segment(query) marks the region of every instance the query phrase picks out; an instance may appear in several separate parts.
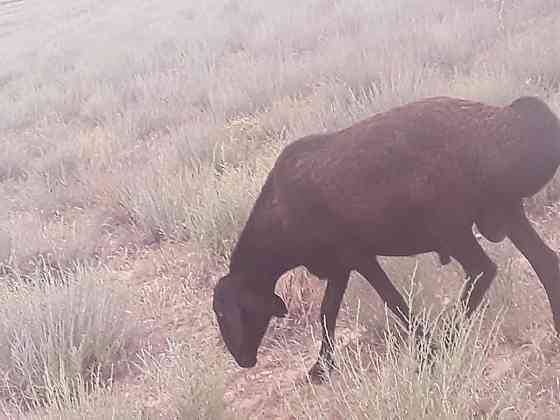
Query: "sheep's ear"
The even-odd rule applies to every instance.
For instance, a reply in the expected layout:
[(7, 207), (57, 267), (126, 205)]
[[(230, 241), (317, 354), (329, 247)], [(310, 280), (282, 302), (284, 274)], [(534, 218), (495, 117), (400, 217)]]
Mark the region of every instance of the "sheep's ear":
[(281, 297), (276, 294), (273, 294), (272, 303), (272, 316), (278, 317), (281, 318), (286, 316), (288, 312), (288, 310), (285, 303), (282, 299)]

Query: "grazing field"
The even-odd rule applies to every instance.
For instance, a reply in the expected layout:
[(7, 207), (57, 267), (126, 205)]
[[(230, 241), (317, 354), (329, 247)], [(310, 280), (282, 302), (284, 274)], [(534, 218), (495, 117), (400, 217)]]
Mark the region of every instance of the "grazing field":
[[(255, 369), (239, 370), (221, 343), (211, 309), (211, 290), (220, 275), (267, 172), (283, 146), (303, 135), (345, 127), (371, 114), (425, 96), (450, 95), (502, 105), (523, 94), (538, 95), (560, 114), (560, 3), (556, 0), (304, 0), (109, 1), (101, 0), (0, 0), (0, 371), (0, 416), (10, 419), (471, 419), (557, 419), (560, 415), (560, 342), (555, 338), (545, 293), (529, 265), (509, 242), (483, 245), (501, 269), (487, 297), (487, 305), (469, 322), (453, 309), (464, 276), (456, 262), (442, 268), (434, 255), (382, 259), (386, 271), (436, 333), (452, 318), (463, 332), (455, 347), (438, 354), (436, 367), (430, 371), (414, 366), (414, 347), (403, 337), (373, 291), (355, 274), (338, 322), (339, 371), (321, 387), (306, 385), (303, 376), (316, 357), (319, 344), (318, 308), (324, 284), (301, 269), (285, 275), (279, 286), (291, 313), (271, 326)], [(553, 249), (560, 250), (560, 182), (558, 177), (526, 205), (536, 227)]]

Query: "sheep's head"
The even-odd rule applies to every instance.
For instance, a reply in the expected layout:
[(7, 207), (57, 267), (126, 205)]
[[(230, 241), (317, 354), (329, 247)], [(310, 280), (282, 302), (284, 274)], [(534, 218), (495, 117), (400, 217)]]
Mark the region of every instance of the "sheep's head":
[(213, 307), (222, 337), (228, 349), (240, 367), (248, 368), (255, 366), (257, 359), (257, 352), (272, 317), (284, 317), (287, 313), (286, 305), (280, 297), (274, 293), (270, 296), (260, 296), (242, 286), (243, 282), (235, 281), (234, 275), (230, 274), (221, 278), (214, 290), (213, 301)]

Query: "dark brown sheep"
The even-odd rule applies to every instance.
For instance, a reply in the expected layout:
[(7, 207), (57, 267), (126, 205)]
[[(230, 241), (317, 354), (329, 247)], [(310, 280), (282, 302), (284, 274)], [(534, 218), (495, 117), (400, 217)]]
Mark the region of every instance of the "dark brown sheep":
[(407, 325), (409, 311), (403, 298), (379, 265), (376, 256), (405, 256), (438, 251), (444, 264), (451, 255), (465, 270), (467, 281), (463, 297), (469, 315), (476, 309), (496, 274), (496, 266), (482, 249), (472, 232), (473, 223), (488, 240), (499, 242), (507, 236), (530, 262), (546, 291), (551, 307), (556, 331), (560, 333), (560, 275), (557, 256), (538, 236), (525, 215), (521, 199), (535, 194), (553, 177), (560, 163), (560, 123), (545, 103), (534, 97), (522, 97), (505, 107), (495, 107), (476, 102), (445, 97), (435, 97), (414, 102), (373, 116), (341, 131), (305, 137), (287, 146), (278, 158), (265, 183), (232, 254), (229, 273), (215, 287), (213, 305), (223, 339), (240, 367), (253, 367), (256, 363), (257, 351), (272, 316), (282, 317), (288, 312), (284, 303), (274, 292), (277, 279), (285, 272), (297, 266), (304, 266), (317, 276), (328, 280), (321, 308), (323, 339), (319, 359), (310, 372), (313, 379), (322, 379), (333, 363), (333, 342), (336, 319), (351, 270), (358, 270), (375, 289), (393, 312)]

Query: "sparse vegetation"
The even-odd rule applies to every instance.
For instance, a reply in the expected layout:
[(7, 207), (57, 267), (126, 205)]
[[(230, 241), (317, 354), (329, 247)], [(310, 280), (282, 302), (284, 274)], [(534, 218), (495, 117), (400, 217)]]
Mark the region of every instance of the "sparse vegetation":
[(111, 383), (104, 383), (97, 374), (92, 376), (90, 380), (86, 381), (80, 377), (73, 382), (57, 389), (57, 394), (48, 399), (46, 407), (36, 403), (29, 406), (10, 406), (0, 403), (0, 414), (4, 413), (10, 418), (40, 419), (75, 420), (153, 420), (162, 418), (177, 420), (183, 419), (218, 420), (232, 417), (225, 417), (225, 408), (223, 400), (224, 378), (222, 374), (208, 375), (207, 369), (220, 368), (221, 364), (213, 358), (215, 354), (205, 355), (193, 350), (192, 346), (187, 343), (179, 343), (169, 342), (165, 355), (157, 356), (143, 351), (139, 360), (140, 373), (139, 378), (141, 385), (150, 391), (150, 399), (141, 401), (130, 398), (130, 394)]
[[(166, 419), (178, 419), (218, 420), (228, 418), (225, 413), (225, 404), (223, 400), (223, 395), (225, 391), (225, 384), (223, 370), (222, 355), (206, 352), (186, 343), (176, 343), (169, 340), (166, 355), (159, 359), (150, 355), (143, 355), (142, 359), (144, 375), (154, 384), (155, 390), (163, 401), (166, 408), (163, 411)], [(212, 360), (216, 355), (218, 360)]]
[[(396, 328), (389, 329), (384, 336), (385, 351), (381, 353), (377, 350), (358, 341), (348, 343), (346, 348), (339, 354), (340, 362), (336, 371), (336, 378), (331, 378), (327, 385), (328, 391), (318, 388), (299, 390), (300, 398), (297, 402), (288, 401), (289, 409), (296, 418), (319, 419), (463, 419), (480, 417), (485, 418), (499, 418), (499, 412), (511, 402), (512, 396), (489, 392), (491, 387), (484, 371), (488, 366), (488, 360), (497, 347), (497, 331), (500, 324), (501, 316), (492, 320), (483, 316), (484, 309), (470, 319), (466, 319), (458, 306), (450, 311), (442, 311), (434, 315), (424, 309), (410, 330), (403, 332)], [(425, 330), (439, 332), (420, 346), (411, 339), (419, 325)], [(445, 330), (450, 327), (457, 327), (456, 341), (451, 345), (445, 341)]]
[(79, 264), (71, 273), (41, 266), (37, 275), (21, 277), (14, 273), (5, 279), (0, 295), (0, 322), (2, 333), (0, 340), (0, 397), (15, 401), (24, 406), (47, 402), (58, 401), (63, 396), (70, 397), (77, 387), (81, 386), (81, 381), (107, 383), (133, 350), (132, 346), (136, 324), (127, 311), (126, 295), (120, 290), (116, 290), (107, 283), (109, 273), (94, 270)]
[[(367, 115), (424, 96), (444, 94), (502, 104), (522, 94), (537, 94), (560, 113), (560, 11), (557, 0), (398, 0), (390, 2), (357, 0), (261, 1), (244, 0), (103, 2), (90, 0), (38, 2), (23, 1), (0, 4), (0, 326), (0, 359), (2, 411), (9, 418), (175, 418), (286, 418), (289, 414), (278, 401), (286, 399), (295, 408), (290, 359), (278, 348), (283, 327), (266, 344), (262, 362), (254, 371), (235, 372), (219, 359), (223, 354), (209, 310), (209, 287), (220, 272), (264, 178), (281, 146), (305, 134), (344, 127)], [(379, 356), (366, 351), (387, 323), (379, 300), (355, 278), (340, 325), (352, 326), (359, 300), (364, 317), (356, 336), (358, 353), (347, 357), (338, 380), (318, 392), (332, 404), (324, 405), (301, 386), (299, 400), (311, 416), (336, 418), (336, 412), (369, 419), (398, 403), (410, 418), (422, 418), (413, 408), (429, 406), (430, 418), (558, 418), (560, 361), (543, 293), (528, 266), (507, 244), (486, 245), (502, 271), (489, 296), (488, 320), (504, 305), (508, 312), (499, 328), (466, 329), (493, 343), (484, 350), (469, 343), (453, 354), (477, 357), (481, 365), (449, 364), (451, 376), (418, 374), (384, 343), (374, 346)], [(389, 275), (402, 285), (417, 262), (418, 306), (445, 307), (463, 277), (455, 264), (441, 269), (430, 255), (416, 258), (383, 260)], [(316, 318), (318, 283), (301, 272), (285, 278), (282, 292), (290, 303), (289, 335), (284, 342), (305, 355), (315, 355), (308, 322), (292, 322)], [(557, 178), (528, 204), (541, 232), (558, 249), (560, 183)], [(455, 391), (435, 402), (445, 389), (438, 380), (464, 378), (463, 390), (504, 402), (499, 413), (479, 407)], [(358, 354), (375, 363), (366, 373), (354, 361)], [(439, 274), (452, 271), (458, 281), (442, 281)], [(482, 367), (504, 366), (495, 377)], [(273, 372), (280, 384), (272, 390), (268, 372)], [(133, 362), (125, 372), (114, 370), (127, 362)], [(133, 344), (145, 347), (132, 355)], [(153, 398), (154, 389), (166, 398)], [(204, 356), (200, 365), (193, 357)]]

